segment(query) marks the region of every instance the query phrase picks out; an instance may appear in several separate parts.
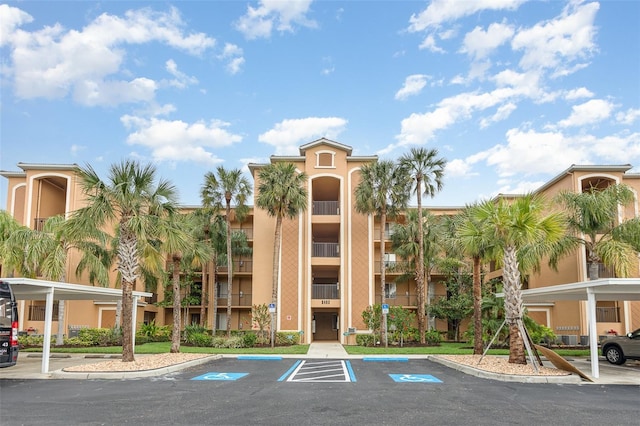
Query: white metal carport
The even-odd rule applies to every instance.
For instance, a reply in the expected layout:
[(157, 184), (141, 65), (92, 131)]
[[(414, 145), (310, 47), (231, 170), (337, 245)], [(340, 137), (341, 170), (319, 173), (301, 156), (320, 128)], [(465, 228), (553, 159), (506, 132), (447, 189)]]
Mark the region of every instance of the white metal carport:
[(592, 375), (595, 379), (599, 377), (598, 350), (598, 335), (596, 327), (596, 301), (640, 301), (640, 278), (609, 278), (589, 281), (523, 290), (522, 295), (524, 304), (563, 301), (587, 301), (587, 317)]
[[(44, 340), (41, 372), (47, 375), (49, 367), (50, 345), (52, 332), (53, 300), (82, 300), (105, 301), (118, 301), (122, 299), (122, 290), (116, 289), (99, 287), (25, 278), (0, 278), (0, 280), (10, 284), (16, 300), (45, 300), (45, 308)], [(137, 316), (137, 302), (142, 297), (151, 297), (152, 293), (133, 291), (132, 321), (133, 341), (135, 345), (135, 336)]]

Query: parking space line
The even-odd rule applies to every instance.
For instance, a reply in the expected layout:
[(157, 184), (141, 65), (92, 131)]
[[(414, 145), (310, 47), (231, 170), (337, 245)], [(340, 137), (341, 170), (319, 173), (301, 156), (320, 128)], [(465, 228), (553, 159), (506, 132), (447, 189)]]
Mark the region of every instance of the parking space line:
[(298, 360), (293, 366), (278, 379), (279, 382), (284, 381), (298, 366), (302, 361), (300, 360)]

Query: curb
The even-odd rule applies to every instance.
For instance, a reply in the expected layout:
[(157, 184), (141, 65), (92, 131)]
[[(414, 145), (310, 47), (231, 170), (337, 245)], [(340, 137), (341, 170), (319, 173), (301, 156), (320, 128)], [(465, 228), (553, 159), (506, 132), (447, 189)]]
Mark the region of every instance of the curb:
[(486, 379), (507, 382), (530, 383), (570, 384), (579, 384), (583, 382), (580, 377), (569, 373), (565, 376), (547, 376), (525, 375), (515, 375), (494, 373), (482, 370), (469, 366), (460, 364), (435, 356), (428, 356), (428, 359), (432, 361), (467, 374)]
[(128, 379), (159, 376), (202, 364), (222, 358), (221, 355), (213, 355), (177, 364), (172, 365), (165, 367), (150, 370), (136, 371), (106, 372), (68, 372), (63, 369), (50, 372), (50, 377), (54, 379), (76, 379), (80, 380), (85, 379)]

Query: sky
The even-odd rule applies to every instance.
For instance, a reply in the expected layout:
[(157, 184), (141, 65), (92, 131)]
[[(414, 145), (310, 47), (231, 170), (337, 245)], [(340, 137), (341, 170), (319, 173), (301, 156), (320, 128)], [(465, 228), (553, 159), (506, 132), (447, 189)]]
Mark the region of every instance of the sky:
[[(273, 0), (227, 1), (0, 1), (0, 170), (18, 171), (17, 162), (90, 165), (106, 180), (109, 166), (129, 158), (156, 165), (159, 177), (170, 180), (178, 189), (180, 204), (198, 206), (204, 175), (221, 165), (228, 169), (242, 168), (249, 179), (248, 163), (268, 163), (271, 155), (299, 155), (299, 146), (323, 137), (353, 147), (353, 155), (395, 160), (414, 147), (434, 148), (447, 162), (442, 190), (423, 204), (427, 206), (461, 206), (491, 196), (533, 191), (572, 165), (630, 164), (640, 170), (640, 1), (560, 1), (492, 0), (374, 1)], [(6, 206), (7, 180), (0, 177), (0, 206)]]

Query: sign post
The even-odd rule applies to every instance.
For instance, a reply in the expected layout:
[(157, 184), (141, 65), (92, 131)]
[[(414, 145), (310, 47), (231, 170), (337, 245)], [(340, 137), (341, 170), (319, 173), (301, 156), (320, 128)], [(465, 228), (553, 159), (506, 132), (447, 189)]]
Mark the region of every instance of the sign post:
[(384, 332), (385, 342), (385, 347), (389, 346), (388, 345), (388, 339), (387, 320), (387, 316), (389, 312), (389, 305), (385, 303), (383, 304), (382, 305), (382, 320), (383, 324), (382, 324)]
[(271, 314), (271, 347), (274, 348), (275, 346), (275, 332), (274, 328), (275, 318), (276, 307), (275, 303), (270, 303), (269, 306), (269, 311)]

